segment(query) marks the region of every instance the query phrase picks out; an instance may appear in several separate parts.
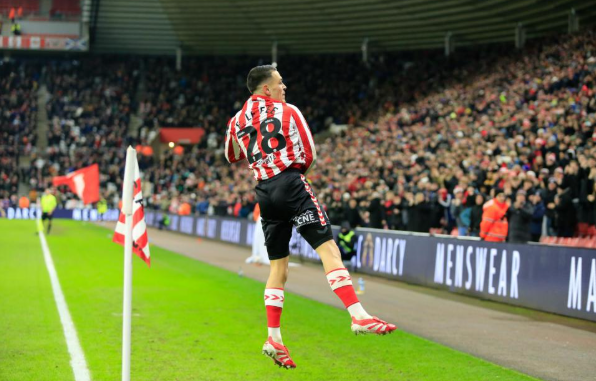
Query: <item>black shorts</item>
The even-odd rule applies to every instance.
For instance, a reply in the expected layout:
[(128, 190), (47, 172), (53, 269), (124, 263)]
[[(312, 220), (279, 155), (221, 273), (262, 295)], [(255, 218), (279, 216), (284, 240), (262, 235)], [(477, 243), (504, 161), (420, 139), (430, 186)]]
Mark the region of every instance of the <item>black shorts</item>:
[(51, 213), (43, 212), (42, 215), (42, 221), (47, 219), (48, 220), (52, 220), (53, 216), (53, 213)]
[(296, 227), (299, 234), (315, 249), (325, 242), (333, 239), (331, 225), (325, 212), (319, 203), (310, 185), (300, 171), (290, 168), (270, 179), (260, 181), (255, 189), (257, 200), (260, 206), (265, 242), (270, 260), (282, 259), (289, 255), (289, 244), (292, 233), (292, 226)]

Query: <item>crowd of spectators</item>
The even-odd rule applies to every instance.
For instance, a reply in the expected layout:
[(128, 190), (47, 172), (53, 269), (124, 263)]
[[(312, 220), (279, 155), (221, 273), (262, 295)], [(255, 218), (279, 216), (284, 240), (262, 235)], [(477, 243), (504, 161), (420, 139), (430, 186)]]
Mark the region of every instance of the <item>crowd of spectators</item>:
[[(591, 31), (581, 35), (562, 36), (537, 43), (523, 51), (504, 51), (497, 49), (485, 58), (446, 70), (436, 70), (437, 75), (426, 77), (450, 79), (438, 83), (434, 80), (422, 81), (420, 87), (429, 89), (415, 93), (411, 102), (396, 102), (397, 96), (388, 95), (366, 116), (379, 115), (360, 127), (352, 126), (340, 134), (330, 136), (318, 144), (319, 161), (310, 178), (334, 224), (349, 221), (351, 225), (413, 231), (450, 233), (455, 230), (459, 235), (482, 235), (481, 226), (484, 204), (502, 193), (508, 206), (506, 216), (510, 223), (510, 240), (536, 240), (542, 235), (572, 236), (595, 222), (596, 171), (594, 74), (596, 70), (596, 39)], [(179, 187), (180, 194), (195, 194), (197, 211), (206, 214), (205, 203), (211, 206), (210, 213), (243, 217), (253, 201), (251, 173), (242, 166), (229, 166), (217, 155), (209, 158), (208, 171), (199, 171), (185, 179), (184, 170), (178, 180), (191, 187), (185, 192)], [(214, 185), (196, 192), (194, 176)], [(395, 78), (416, 77), (417, 68), (412, 66), (411, 71), (395, 73)], [(374, 77), (380, 72), (371, 67), (359, 69)], [(362, 93), (369, 93), (375, 81), (369, 80)], [(360, 104), (357, 98), (343, 98), (344, 103)], [(300, 107), (295, 101), (289, 84), (288, 99)], [(529, 231), (528, 236), (516, 237), (518, 231)]]
[[(135, 109), (132, 99), (137, 86), (139, 73), (137, 62), (128, 60), (103, 58), (86, 58), (81, 60), (67, 61), (62, 60), (45, 63), (45, 81), (49, 95), (47, 105), (48, 121), (48, 146), (45, 152), (38, 152), (32, 156), (32, 162), (27, 178), (32, 189), (42, 190), (50, 184), (53, 176), (62, 175), (71, 171), (96, 163), (101, 167), (100, 179), (103, 196), (117, 203), (118, 191), (121, 187), (121, 165), (124, 159), (127, 144), (134, 142), (127, 138), (130, 118)], [(75, 196), (65, 187), (61, 187), (58, 196), (64, 205), (69, 201), (69, 206), (79, 204)]]
[(593, 225), (596, 170), (596, 151), (594, 129), (596, 121), (596, 105), (594, 76), (596, 72), (596, 40), (592, 32), (582, 35), (562, 36), (547, 44), (536, 44), (526, 50), (503, 55), (499, 58), (475, 61), (455, 71), (451, 82), (440, 91), (421, 97), (361, 129), (351, 129), (341, 136), (329, 138), (319, 146), (319, 169), (312, 180), (327, 205), (330, 218), (336, 223), (347, 218), (354, 225), (427, 232), (432, 229), (449, 233), (455, 228), (460, 235), (481, 235), (482, 205), (502, 192), (511, 204), (507, 213), (510, 224), (510, 239), (515, 240), (515, 231), (531, 230), (534, 240), (541, 235), (573, 236), (578, 224)]
[[(313, 132), (323, 131), (331, 124), (355, 124), (363, 120), (376, 120), (383, 106), (411, 101), (417, 97), (435, 90), (435, 86), (450, 78), (453, 70), (469, 60), (475, 60), (488, 54), (497, 58), (501, 50), (494, 47), (481, 47), (469, 51), (464, 55), (446, 60), (440, 51), (391, 54), (386, 53), (371, 57), (368, 63), (363, 63), (358, 55), (331, 55), (282, 57), (279, 67), (293, 103), (302, 106), (301, 110)], [(246, 88), (246, 74), (254, 66), (268, 63), (268, 58), (248, 57), (191, 57), (185, 59), (179, 72), (175, 69), (173, 59), (165, 58), (150, 58), (145, 62), (146, 84), (143, 98), (140, 102), (139, 114), (143, 119), (146, 127), (152, 129), (160, 127), (203, 127), (208, 131), (223, 135), (222, 128), (248, 96)]]
[(17, 195), (19, 183), (23, 178), (19, 164), (20, 157), (29, 154), (35, 150), (36, 139), (37, 101), (37, 91), (39, 80), (39, 69), (35, 64), (26, 63), (0, 62), (0, 194), (1, 207), (16, 206), (18, 201)]
[[(376, 228), (480, 236), (499, 235), (482, 223), (488, 207), (500, 201), (511, 241), (536, 240), (545, 235), (567, 236), (596, 233), (587, 227), (595, 225), (596, 171), (596, 105), (594, 76), (596, 72), (596, 38), (592, 30), (580, 34), (543, 38), (518, 51), (504, 45), (458, 51), (454, 57), (445, 58), (438, 53), (378, 54), (365, 64), (358, 56), (288, 57), (278, 67), (288, 87), (287, 100), (301, 109), (315, 134), (319, 162), (309, 178), (333, 223)], [(230, 165), (223, 159), (222, 144), (226, 122), (248, 97), (244, 76), (258, 58), (200, 58), (186, 60), (182, 71), (175, 70), (171, 61), (153, 58), (140, 65), (129, 59), (99, 62), (56, 63), (47, 67), (50, 127), (48, 155), (36, 157), (29, 176), (33, 187), (47, 183), (48, 177), (97, 162), (101, 166), (103, 195), (116, 205), (125, 147), (129, 116), (136, 110), (143, 121), (143, 131), (164, 127), (204, 127), (207, 133), (201, 144), (185, 147), (184, 153), (167, 150), (157, 157), (141, 156), (140, 166), (144, 174), (144, 194), (150, 207), (174, 213), (248, 217), (254, 208), (254, 180), (245, 163)], [(348, 125), (338, 135), (325, 131), (330, 123)], [(137, 107), (132, 100), (140, 82), (144, 90)], [(139, 141), (145, 145), (146, 132)]]

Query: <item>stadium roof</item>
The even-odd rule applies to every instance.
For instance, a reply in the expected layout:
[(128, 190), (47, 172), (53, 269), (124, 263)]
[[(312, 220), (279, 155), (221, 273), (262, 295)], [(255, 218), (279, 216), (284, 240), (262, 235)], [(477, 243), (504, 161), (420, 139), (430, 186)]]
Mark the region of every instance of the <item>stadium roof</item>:
[(596, 0), (327, 0), (100, 0), (96, 40), (92, 49), (102, 52), (124, 52), (154, 54), (171, 54), (179, 45), (186, 54), (270, 54), (273, 41), (277, 41), (280, 53), (358, 52), (364, 38), (369, 38), (371, 50), (405, 50), (443, 47), (446, 33), (452, 32), (458, 46), (507, 41), (514, 42), (514, 31), (517, 24), (522, 22), (528, 39), (549, 33), (566, 31), (569, 11), (574, 8), (580, 18), (580, 26), (595, 24), (596, 16)]

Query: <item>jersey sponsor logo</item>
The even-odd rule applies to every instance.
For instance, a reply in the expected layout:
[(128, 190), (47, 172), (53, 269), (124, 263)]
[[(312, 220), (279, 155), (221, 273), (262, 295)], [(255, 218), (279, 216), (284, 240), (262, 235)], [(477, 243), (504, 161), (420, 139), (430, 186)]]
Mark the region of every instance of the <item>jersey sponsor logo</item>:
[(274, 153), (267, 155), (265, 158), (261, 159), (258, 160), (254, 162), (254, 165), (258, 166), (262, 166), (263, 164), (268, 165), (274, 163), (275, 159), (275, 153)]
[(313, 212), (309, 210), (303, 213), (298, 216), (294, 217), (293, 222), (294, 220), (294, 225), (298, 228), (302, 227), (302, 226), (318, 222), (318, 221), (315, 217)]

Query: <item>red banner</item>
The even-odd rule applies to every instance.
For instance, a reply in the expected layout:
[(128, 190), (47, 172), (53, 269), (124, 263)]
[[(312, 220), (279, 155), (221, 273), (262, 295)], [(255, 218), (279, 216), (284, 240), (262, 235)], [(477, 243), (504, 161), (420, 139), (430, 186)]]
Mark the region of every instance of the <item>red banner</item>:
[(99, 201), (99, 172), (97, 163), (70, 173), (65, 176), (58, 176), (53, 178), (53, 186), (66, 185), (82, 200), (85, 205)]
[(177, 128), (165, 127), (165, 128), (159, 128), (160, 140), (165, 143), (172, 142), (180, 144), (197, 144), (201, 139), (205, 133), (204, 129), (199, 127), (197, 128)]

